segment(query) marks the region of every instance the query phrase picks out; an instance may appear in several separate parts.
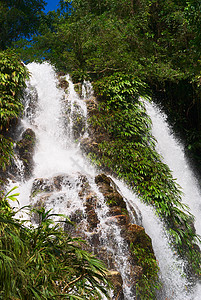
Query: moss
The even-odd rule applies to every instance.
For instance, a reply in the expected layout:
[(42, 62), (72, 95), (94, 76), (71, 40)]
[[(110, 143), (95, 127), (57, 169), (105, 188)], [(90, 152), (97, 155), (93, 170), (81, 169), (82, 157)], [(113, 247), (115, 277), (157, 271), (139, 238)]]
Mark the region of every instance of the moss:
[(81, 97), (82, 93), (82, 84), (80, 83), (78, 83), (74, 85), (74, 89), (79, 96)]
[(149, 236), (145, 232), (144, 228), (140, 226), (134, 224), (130, 224), (127, 232), (130, 243), (130, 247), (131, 251), (134, 256), (135, 263), (143, 269), (136, 284), (136, 293), (137, 299), (141, 299), (146, 300), (155, 299), (156, 295), (155, 296), (156, 289), (160, 289), (160, 283), (158, 279), (158, 272), (159, 268), (154, 254), (153, 252), (151, 240)]

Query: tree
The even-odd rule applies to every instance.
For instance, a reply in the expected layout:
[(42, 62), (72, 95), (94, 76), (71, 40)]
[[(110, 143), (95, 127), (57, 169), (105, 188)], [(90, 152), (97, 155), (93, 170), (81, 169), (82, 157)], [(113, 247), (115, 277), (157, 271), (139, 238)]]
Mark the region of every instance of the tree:
[(30, 38), (31, 34), (36, 33), (40, 22), (41, 15), (44, 13), (42, 11), (47, 3), (43, 0), (2, 0), (0, 4), (0, 49), (4, 50), (8, 47), (10, 47), (12, 43), (22, 37)]
[(74, 81), (89, 77), (94, 81), (102, 77), (107, 76), (119, 71), (137, 76), (150, 85), (153, 91), (161, 101), (171, 115), (171, 121), (177, 123), (177, 127), (186, 137), (186, 131), (189, 132), (187, 144), (189, 149), (196, 149), (196, 157), (200, 156), (200, 132), (194, 131), (200, 131), (201, 117), (200, 103), (201, 99), (200, 92), (200, 47), (201, 37), (199, 28), (201, 23), (200, 15), (201, 1), (191, 0), (118, 0), (60, 0), (60, 8), (50, 22), (46, 22), (46, 29), (41, 31), (39, 36), (34, 36), (30, 45), (26, 47), (22, 46), (18, 48), (25, 59), (32, 60), (37, 58), (50, 60), (60, 70), (72, 73)]

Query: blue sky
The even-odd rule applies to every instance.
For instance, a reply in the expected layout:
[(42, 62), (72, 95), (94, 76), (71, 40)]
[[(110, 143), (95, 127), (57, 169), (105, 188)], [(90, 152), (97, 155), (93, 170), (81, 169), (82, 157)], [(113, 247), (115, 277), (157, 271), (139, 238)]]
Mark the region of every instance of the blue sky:
[(46, 0), (47, 4), (48, 3), (46, 7), (45, 8), (45, 12), (51, 11), (52, 10), (56, 10), (58, 8), (57, 5), (59, 2), (59, 0)]

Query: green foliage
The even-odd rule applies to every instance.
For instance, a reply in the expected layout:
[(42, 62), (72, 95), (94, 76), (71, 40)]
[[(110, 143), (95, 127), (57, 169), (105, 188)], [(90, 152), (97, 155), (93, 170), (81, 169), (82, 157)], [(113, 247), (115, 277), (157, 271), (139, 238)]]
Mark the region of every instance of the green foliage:
[(17, 194), (10, 195), (11, 191), (3, 197), (0, 206), (0, 299), (71, 299), (101, 299), (101, 293), (107, 296), (108, 281), (106, 277), (106, 270), (103, 264), (92, 255), (80, 248), (83, 241), (78, 238), (71, 238), (67, 233), (66, 234), (58, 223), (56, 226), (51, 218), (55, 215), (48, 211), (46, 212), (43, 207), (37, 212), (41, 221), (38, 226), (25, 226), (27, 223), (16, 218), (16, 214), (10, 207), (7, 201), (8, 198), (14, 201)]
[(0, 7), (0, 49), (3, 50), (10, 46), (14, 40), (15, 41), (21, 37), (28, 37), (32, 34), (36, 32), (39, 25), (41, 13), (45, 6), (46, 2), (42, 0), (31, 0), (21, 1), (5, 0), (1, 0)]
[[(122, 106), (121, 90), (118, 88), (122, 86), (121, 80), (116, 85), (116, 95), (114, 95), (114, 89), (105, 89), (105, 78), (98, 88), (98, 81), (95, 88), (100, 95), (105, 93), (105, 98), (103, 97), (96, 112), (91, 117), (89, 122), (95, 133), (96, 142), (98, 143), (98, 150), (92, 148), (90, 156), (95, 159), (96, 163), (107, 170), (111, 171), (124, 180), (136, 191), (143, 201), (154, 206), (158, 215), (166, 224), (167, 229), (172, 237), (172, 241), (180, 255), (187, 258), (189, 265), (193, 266), (195, 272), (200, 275), (200, 253), (193, 244), (199, 243), (199, 238), (195, 233), (193, 226), (193, 217), (188, 211), (188, 207), (181, 203), (181, 193), (180, 188), (174, 180), (168, 166), (162, 163), (160, 155), (156, 153), (154, 140), (151, 134), (150, 120), (146, 114), (143, 102), (137, 98), (140, 92), (136, 93), (136, 98), (131, 94), (127, 93)], [(106, 80), (107, 86), (111, 86), (109, 80), (114, 78), (112, 76)], [(109, 90), (111, 90), (111, 100), (109, 97)], [(103, 85), (103, 93), (100, 92)], [(128, 105), (124, 104), (127, 99)], [(117, 99), (119, 99), (119, 104), (117, 104)]]
[(140, 278), (140, 279), (136, 284), (136, 295), (137, 299), (141, 299), (146, 300), (156, 299), (156, 289), (160, 289), (161, 285), (158, 280), (158, 274), (159, 268), (157, 264), (156, 260), (153, 254), (147, 249), (143, 249), (140, 245), (136, 244), (131, 244), (131, 250), (133, 253), (135, 258), (136, 264), (141, 266), (143, 269), (143, 273)]
[(13, 150), (13, 143), (11, 139), (6, 138), (2, 135), (0, 133), (0, 169), (4, 171), (6, 170), (6, 166), (9, 165), (10, 165), (11, 159), (13, 156), (14, 155)]
[(10, 164), (11, 158), (13, 155), (13, 145), (12, 140), (8, 136), (8, 132), (10, 122), (17, 118), (21, 112), (23, 108), (21, 101), (22, 92), (25, 85), (25, 81), (28, 77), (28, 73), (26, 68), (16, 55), (11, 51), (0, 52), (0, 128), (1, 132), (0, 137), (0, 169), (6, 170), (6, 166)]
[(103, 79), (94, 82), (94, 90), (97, 95), (103, 97), (103, 99), (107, 101), (108, 109), (125, 109), (133, 107), (133, 103), (138, 102), (138, 98), (141, 96), (146, 98), (148, 94), (148, 88), (146, 84), (142, 82), (139, 78), (134, 77), (134, 76), (118, 72), (108, 77), (104, 77)]
[(9, 121), (17, 117), (22, 110), (23, 106), (22, 106), (20, 97), (22, 93), (22, 90), (25, 86), (25, 81), (28, 77), (28, 72), (23, 64), (15, 54), (14, 52), (10, 51), (0, 52), (0, 95), (1, 93), (0, 100), (0, 125), (2, 130), (2, 126), (8, 125)]
[[(172, 121), (182, 131), (184, 139), (188, 138), (187, 147), (200, 162), (200, 127), (201, 105), (199, 84), (200, 80), (200, 45), (201, 41), (200, 26), (201, 22), (200, 1), (193, 0), (185, 1), (170, 0), (166, 1), (155, 0), (113, 1), (86, 0), (82, 1), (78, 0), (68, 1), (60, 0), (60, 8), (56, 13), (43, 17), (39, 35), (33, 37), (30, 44), (21, 41), (17, 48), (20, 54), (28, 61), (45, 58), (56, 65), (58, 69), (72, 73), (75, 80), (79, 81), (89, 76), (93, 81), (117, 72), (129, 74), (149, 83), (152, 89), (157, 95), (164, 106), (167, 106), (168, 114), (172, 113), (174, 120)], [(199, 132), (193, 141), (190, 137), (195, 130)], [(188, 93), (189, 88), (193, 88), (193, 93)]]
[[(95, 76), (107, 74), (114, 71), (128, 71), (133, 74), (137, 74), (155, 82), (170, 79), (174, 81), (186, 76), (185, 72), (191, 73), (192, 59), (195, 59), (195, 44), (194, 39), (196, 35), (195, 28), (195, 20), (199, 20), (199, 14), (195, 11), (199, 6), (194, 3), (169, 0), (168, 2), (144, 0), (136, 1), (93, 1), (89, 0), (81, 1), (77, 0), (71, 1), (61, 1), (57, 15), (55, 14), (50, 23), (47, 23), (46, 31), (42, 31), (42, 37), (34, 38), (35, 43), (33, 45), (36, 51), (40, 49), (44, 51), (44, 57), (54, 62), (57, 66), (73, 70), (84, 70)], [(70, 62), (71, 68), (65, 63), (66, 59)], [(46, 49), (44, 41), (46, 41)]]

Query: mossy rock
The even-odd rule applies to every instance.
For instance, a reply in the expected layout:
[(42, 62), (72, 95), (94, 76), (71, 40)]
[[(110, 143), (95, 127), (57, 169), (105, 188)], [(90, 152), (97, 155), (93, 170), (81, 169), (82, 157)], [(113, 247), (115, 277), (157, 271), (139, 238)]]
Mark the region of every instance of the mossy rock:
[(117, 206), (123, 208), (121, 209), (126, 209), (126, 204), (123, 198), (117, 190), (116, 187), (115, 183), (113, 182), (111, 178), (108, 177), (104, 174), (100, 174), (95, 177), (95, 182), (98, 186), (100, 191), (101, 191), (104, 196), (109, 207)]
[(69, 85), (68, 81), (64, 78), (63, 77), (59, 77), (59, 84), (58, 84), (60, 88), (65, 89), (63, 90), (67, 90), (69, 86)]
[(112, 270), (108, 272), (107, 276), (111, 282), (114, 288), (113, 292), (114, 294), (113, 299), (118, 300), (122, 300), (126, 299), (124, 297), (122, 286), (123, 288), (123, 281), (120, 273), (116, 271)]
[(72, 127), (74, 138), (77, 139), (84, 135), (86, 128), (86, 122), (85, 118), (80, 110), (80, 109), (78, 106), (74, 112), (73, 110), (72, 120), (73, 118), (73, 125)]
[(82, 85), (79, 81), (78, 83), (74, 84), (74, 89), (76, 92), (81, 98), (82, 94)]
[(145, 229), (141, 226), (134, 224), (129, 224), (127, 231), (127, 235), (130, 242), (130, 243), (135, 244), (140, 244), (142, 248), (143, 248), (150, 252), (154, 255), (154, 254), (152, 246), (151, 238), (145, 233)]
[(33, 161), (33, 157), (35, 146), (36, 140), (36, 136), (33, 130), (29, 128), (25, 130), (25, 131), (22, 135), (22, 139), (17, 143), (16, 148), (17, 151), (19, 156), (23, 163), (25, 168), (24, 171), (25, 178), (28, 179), (32, 174), (34, 162)]

